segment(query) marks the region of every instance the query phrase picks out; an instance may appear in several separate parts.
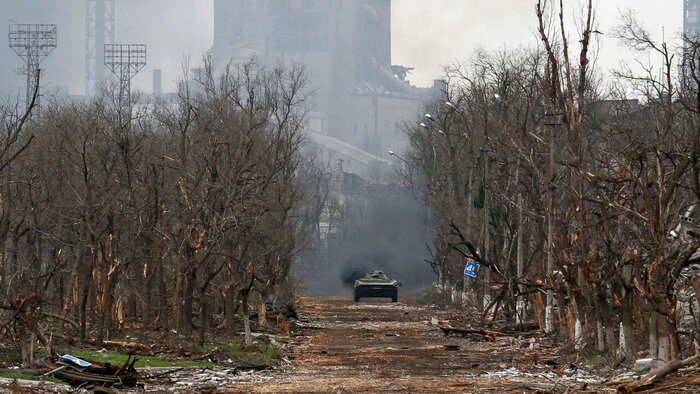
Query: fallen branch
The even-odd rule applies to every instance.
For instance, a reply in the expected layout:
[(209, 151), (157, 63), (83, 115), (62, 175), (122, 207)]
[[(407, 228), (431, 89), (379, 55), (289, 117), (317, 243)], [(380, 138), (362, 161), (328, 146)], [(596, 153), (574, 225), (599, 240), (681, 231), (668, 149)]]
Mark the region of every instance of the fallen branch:
[(449, 326), (438, 326), (444, 333), (447, 336), (455, 334), (463, 336), (478, 335), (492, 339), (496, 337), (510, 337), (510, 335), (494, 331), (487, 330), (481, 329), (469, 329), (457, 328)]
[(171, 369), (166, 371), (155, 374), (142, 377), (142, 381), (144, 379), (152, 379), (164, 376), (175, 373), (181, 371), (185, 369), (184, 367), (179, 367), (177, 368)]
[(570, 392), (583, 391), (587, 389), (587, 384), (584, 383), (571, 385), (568, 386), (560, 383), (519, 383), (512, 385), (513, 389), (529, 390), (536, 391), (540, 393), (566, 393)]
[(52, 318), (69, 324), (78, 331), (80, 329), (80, 325), (78, 323), (71, 319), (52, 313), (46, 312), (42, 312), (42, 314), (46, 317)]
[(700, 376), (695, 376), (688, 379), (680, 382), (665, 386), (650, 390), (646, 391), (647, 394), (660, 393), (667, 393), (671, 392), (670, 388), (671, 389), (675, 387), (681, 387), (690, 385), (695, 384), (700, 384)]
[(214, 359), (215, 359), (215, 353), (220, 352), (220, 348), (216, 347), (214, 349), (207, 353), (197, 357), (191, 359), (197, 361), (201, 360)]
[[(144, 343), (129, 341), (104, 340), (102, 345), (107, 345), (117, 347), (136, 349), (148, 350), (152, 350), (156, 347), (156, 343)], [(88, 342), (94, 345), (100, 345), (95, 341), (90, 341)]]
[(675, 360), (665, 364), (651, 371), (645, 376), (644, 376), (640, 382), (629, 387), (621, 387), (618, 391), (631, 393), (636, 392), (644, 391), (649, 389), (669, 375), (681, 369), (692, 365), (700, 361), (700, 354), (698, 354), (683, 360)]

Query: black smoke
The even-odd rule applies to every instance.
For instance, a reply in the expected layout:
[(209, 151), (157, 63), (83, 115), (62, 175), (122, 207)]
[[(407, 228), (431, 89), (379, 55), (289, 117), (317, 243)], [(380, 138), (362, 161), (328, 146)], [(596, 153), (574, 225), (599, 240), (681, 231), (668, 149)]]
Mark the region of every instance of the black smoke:
[(426, 245), (432, 242), (427, 208), (421, 199), (410, 189), (394, 184), (388, 185), (369, 185), (362, 188), (362, 192), (345, 198), (342, 214), (343, 221), (339, 233), (331, 235), (327, 242), (327, 249), (315, 256), (304, 256), (301, 273), (303, 277), (306, 291), (313, 294), (332, 295), (348, 295), (355, 280), (374, 270), (382, 270), (391, 278), (402, 282), (402, 293), (406, 293), (423, 288), (430, 284), (434, 278), (433, 271), (425, 261), (428, 257)]

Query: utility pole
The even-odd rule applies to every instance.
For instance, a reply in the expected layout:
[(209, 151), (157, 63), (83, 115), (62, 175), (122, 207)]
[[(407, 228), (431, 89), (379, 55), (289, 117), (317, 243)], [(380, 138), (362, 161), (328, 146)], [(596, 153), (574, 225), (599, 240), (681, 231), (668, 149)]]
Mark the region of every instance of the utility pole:
[(35, 91), (37, 92), (36, 103), (36, 115), (40, 115), (40, 95), (38, 83), (41, 73), (40, 64), (57, 46), (57, 25), (53, 24), (11, 24), (9, 30), (9, 45), (18, 56), (22, 58), (25, 62), (26, 67), (24, 71), (27, 77), (25, 102), (26, 110), (29, 111)]

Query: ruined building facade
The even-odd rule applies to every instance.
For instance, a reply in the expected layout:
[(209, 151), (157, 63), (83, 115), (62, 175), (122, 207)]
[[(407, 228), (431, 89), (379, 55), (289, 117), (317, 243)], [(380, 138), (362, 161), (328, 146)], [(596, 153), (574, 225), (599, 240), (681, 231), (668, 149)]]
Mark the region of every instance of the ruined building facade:
[(700, 0), (684, 0), (683, 30), (685, 35), (692, 36), (700, 34)]
[(405, 80), (407, 68), (391, 64), (391, 0), (215, 0), (215, 29), (213, 51), (214, 64), (220, 67), (231, 61), (235, 63), (254, 57), (268, 65), (279, 62), (304, 63), (309, 76), (309, 86), (314, 92), (309, 121), (312, 131), (324, 136), (339, 140), (378, 157), (387, 156), (385, 152), (390, 149), (400, 151), (405, 143), (397, 125), (402, 121), (414, 118), (430, 90), (413, 88)]

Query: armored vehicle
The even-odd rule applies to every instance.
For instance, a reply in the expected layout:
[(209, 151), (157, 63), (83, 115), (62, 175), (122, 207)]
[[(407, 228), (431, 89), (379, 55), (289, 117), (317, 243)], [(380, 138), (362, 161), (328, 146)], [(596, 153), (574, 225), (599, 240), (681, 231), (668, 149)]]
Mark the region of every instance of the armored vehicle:
[(362, 278), (355, 280), (354, 287), (354, 301), (358, 302), (361, 298), (372, 297), (391, 298), (392, 302), (397, 302), (398, 298), (398, 288), (401, 284), (396, 280), (390, 278), (382, 271), (375, 270), (368, 273)]

